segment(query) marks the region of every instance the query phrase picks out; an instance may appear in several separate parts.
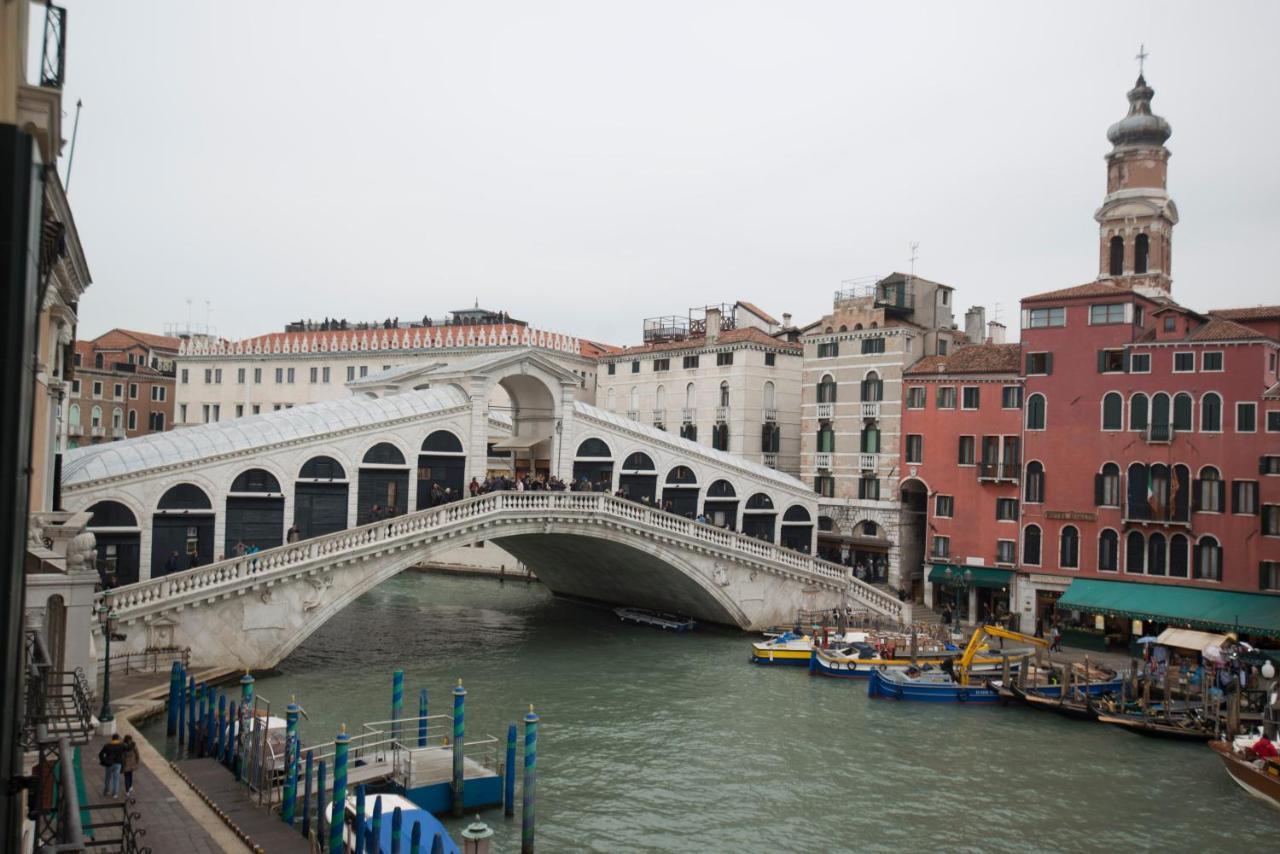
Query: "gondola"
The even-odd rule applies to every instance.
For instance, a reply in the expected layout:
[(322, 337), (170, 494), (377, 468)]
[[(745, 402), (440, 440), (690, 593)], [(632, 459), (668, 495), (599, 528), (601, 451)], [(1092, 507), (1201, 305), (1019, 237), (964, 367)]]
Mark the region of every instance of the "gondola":
[[(1144, 736), (1189, 741), (1207, 742), (1214, 738), (1214, 732), (1197, 726), (1185, 726), (1180, 723), (1164, 723), (1149, 717), (1131, 714), (1112, 714), (1099, 712), (1096, 719), (1100, 722), (1115, 725)], [(1181, 718), (1183, 722), (1190, 723), (1190, 718)]]
[(1045, 696), (1033, 690), (1029, 691), (1018, 684), (1016, 680), (1011, 680), (1008, 687), (1011, 695), (1033, 708), (1049, 711), (1075, 720), (1092, 721), (1097, 720), (1098, 712), (1090, 696), (1082, 703), (1075, 700), (1062, 700)]

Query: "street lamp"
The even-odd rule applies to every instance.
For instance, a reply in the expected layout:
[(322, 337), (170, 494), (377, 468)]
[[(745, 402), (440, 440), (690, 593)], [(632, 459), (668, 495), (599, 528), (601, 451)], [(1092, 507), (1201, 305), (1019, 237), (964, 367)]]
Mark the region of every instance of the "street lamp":
[(107, 723), (113, 721), (113, 716), (110, 710), (110, 649), (111, 639), (116, 623), (116, 616), (105, 603), (98, 609), (97, 614), (105, 640), (105, 652), (102, 697), (102, 705), (98, 716), (101, 723)]
[(965, 569), (963, 573), (954, 573), (949, 565), (944, 571), (944, 578), (947, 585), (956, 601), (957, 619), (961, 598), (965, 596), (968, 587), (972, 585), (973, 574), (971, 569)]

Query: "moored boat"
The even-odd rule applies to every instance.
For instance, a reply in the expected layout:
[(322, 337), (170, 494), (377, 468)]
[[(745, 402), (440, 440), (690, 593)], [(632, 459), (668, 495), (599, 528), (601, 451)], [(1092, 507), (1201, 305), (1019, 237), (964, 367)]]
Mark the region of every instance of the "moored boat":
[(756, 664), (805, 666), (808, 664), (814, 646), (812, 636), (785, 632), (775, 637), (764, 641), (754, 642), (752, 646), (751, 661)]
[(1199, 721), (1189, 716), (1181, 716), (1165, 722), (1140, 714), (1118, 713), (1104, 713), (1100, 711), (1096, 718), (1099, 722), (1114, 725), (1142, 735), (1160, 738), (1205, 742), (1213, 739), (1214, 733)]
[[(809, 664), (810, 672), (834, 678), (869, 678), (874, 670), (904, 672), (912, 668), (940, 668), (946, 662), (954, 659), (960, 655), (959, 651), (942, 655), (917, 656), (915, 660), (899, 657), (891, 658), (879, 656), (874, 648), (866, 644), (855, 644), (850, 648), (835, 650), (814, 647)], [(1009, 649), (998, 655), (975, 657), (970, 667), (971, 672), (990, 674), (1003, 673), (1005, 657), (1009, 659), (1010, 672), (1017, 673), (1022, 656), (1032, 654), (1030, 649)]]
[(614, 612), (623, 622), (630, 622), (679, 633), (692, 630), (698, 625), (692, 618), (643, 609), (626, 607), (614, 608)]
[(984, 684), (973, 684), (963, 685), (955, 681), (950, 674), (940, 670), (930, 670), (926, 671), (914, 669), (902, 671), (876, 669), (871, 673), (868, 683), (868, 696), (912, 701), (956, 703), (996, 703), (1000, 697), (995, 689)]
[(1280, 761), (1275, 757), (1264, 759), (1250, 759), (1234, 750), (1231, 743), (1219, 740), (1209, 741), (1209, 746), (1222, 760), (1225, 768), (1232, 779), (1251, 795), (1269, 803), (1275, 807), (1280, 808)]
[(1106, 682), (1089, 683), (1087, 693), (1083, 686), (1076, 686), (1079, 691), (1073, 691), (1069, 698), (1063, 698), (1062, 685), (1054, 685), (1023, 686), (1016, 680), (1010, 680), (1009, 689), (1012, 695), (1029, 706), (1079, 720), (1094, 721), (1098, 716), (1098, 710), (1092, 699), (1100, 695), (1120, 691), (1121, 680), (1115, 679)]

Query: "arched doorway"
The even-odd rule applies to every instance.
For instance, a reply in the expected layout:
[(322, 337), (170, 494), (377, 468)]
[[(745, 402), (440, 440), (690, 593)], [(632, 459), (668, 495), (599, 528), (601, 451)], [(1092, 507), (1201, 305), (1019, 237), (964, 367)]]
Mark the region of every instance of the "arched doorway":
[(662, 499), (663, 510), (693, 519), (697, 513), (699, 488), (694, 472), (687, 466), (680, 465), (671, 469), (666, 476)]
[(213, 560), (215, 514), (209, 497), (200, 487), (189, 483), (181, 483), (167, 490), (158, 503), (152, 522), (151, 578), (209, 563)]
[(295, 485), (294, 500), (294, 524), (298, 526), (302, 538), (310, 538), (346, 529), (348, 525), (348, 507), (349, 485), (344, 467), (336, 460), (328, 456), (317, 456), (307, 461), (302, 467)]
[(580, 443), (575, 454), (573, 469), (573, 489), (579, 491), (589, 491), (608, 492), (612, 490), (613, 464), (612, 452), (608, 444), (599, 438), (591, 437)]
[(803, 505), (793, 505), (785, 511), (782, 520), (781, 527), (780, 544), (787, 548), (806, 553), (811, 553), (813, 538), (813, 522), (809, 511)]
[(711, 483), (706, 492), (703, 507), (703, 511), (709, 523), (732, 530), (737, 530), (738, 522), (738, 500), (735, 489), (731, 483), (722, 478)]
[(457, 500), (464, 497), (464, 481), (466, 465), (466, 455), (461, 442), (453, 433), (443, 430), (431, 432), (423, 442), (418, 460), (417, 485), (417, 509), (424, 509), (449, 500)]
[(747, 501), (743, 510), (742, 530), (745, 535), (764, 540), (771, 543), (775, 542), (776, 510), (771, 498), (767, 493), (755, 493)]
[(646, 503), (657, 503), (657, 474), (654, 462), (648, 455), (642, 452), (636, 452), (627, 456), (622, 465), (619, 478), (619, 487), (624, 496), (631, 500)]
[[(518, 373), (503, 377), (497, 382), (500, 389), (506, 393), (508, 399), (506, 406), (512, 420), (512, 436), (494, 442), (495, 450), (508, 450), (512, 452), (512, 468), (514, 475), (550, 475), (552, 466), (552, 443), (558, 439), (556, 432), (558, 411), (555, 398), (546, 380), (529, 373)], [(490, 411), (501, 411), (501, 407), (490, 401)], [(555, 450), (558, 456), (560, 450), (557, 446)]]
[(357, 503), (357, 525), (404, 514), (407, 510), (407, 502), (409, 471), (404, 455), (399, 448), (390, 443), (382, 442), (371, 447), (363, 457), (359, 471)]
[(87, 528), (96, 538), (97, 568), (105, 588), (110, 588), (139, 581), (141, 529), (133, 512), (123, 504), (113, 501), (101, 501), (87, 508), (92, 515)]
[(265, 469), (256, 468), (244, 471), (235, 478), (227, 495), (224, 546), (224, 556), (231, 557), (247, 548), (268, 549), (282, 544), (284, 531), (284, 495), (277, 478)]
[(920, 479), (910, 478), (902, 483), (900, 490), (899, 536), (900, 562), (895, 578), (892, 574), (888, 579), (891, 586), (910, 590), (914, 601), (922, 589), (924, 576), (923, 570), (925, 553), (928, 487)]

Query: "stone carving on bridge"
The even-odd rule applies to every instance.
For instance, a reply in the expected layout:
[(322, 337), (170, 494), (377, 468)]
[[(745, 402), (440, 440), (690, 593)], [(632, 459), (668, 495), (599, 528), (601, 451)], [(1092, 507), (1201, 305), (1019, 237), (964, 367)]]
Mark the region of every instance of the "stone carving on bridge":
[(712, 575), (714, 583), (718, 586), (723, 587), (727, 587), (730, 582), (728, 574), (724, 566), (717, 562), (713, 569)]
[(270, 604), (273, 600), (273, 593), (271, 589), (267, 588), (262, 591), (258, 596), (263, 604)]
[(323, 603), (325, 591), (329, 589), (333, 586), (333, 579), (331, 575), (326, 575), (322, 578), (309, 577), (305, 579), (306, 583), (310, 585), (315, 594), (313, 598), (304, 600), (302, 604), (302, 609), (304, 613), (312, 611), (319, 607)]
[(95, 571), (97, 560), (96, 537), (91, 532), (81, 532), (71, 539), (67, 546), (66, 557), (66, 567), (68, 572), (78, 572)]

